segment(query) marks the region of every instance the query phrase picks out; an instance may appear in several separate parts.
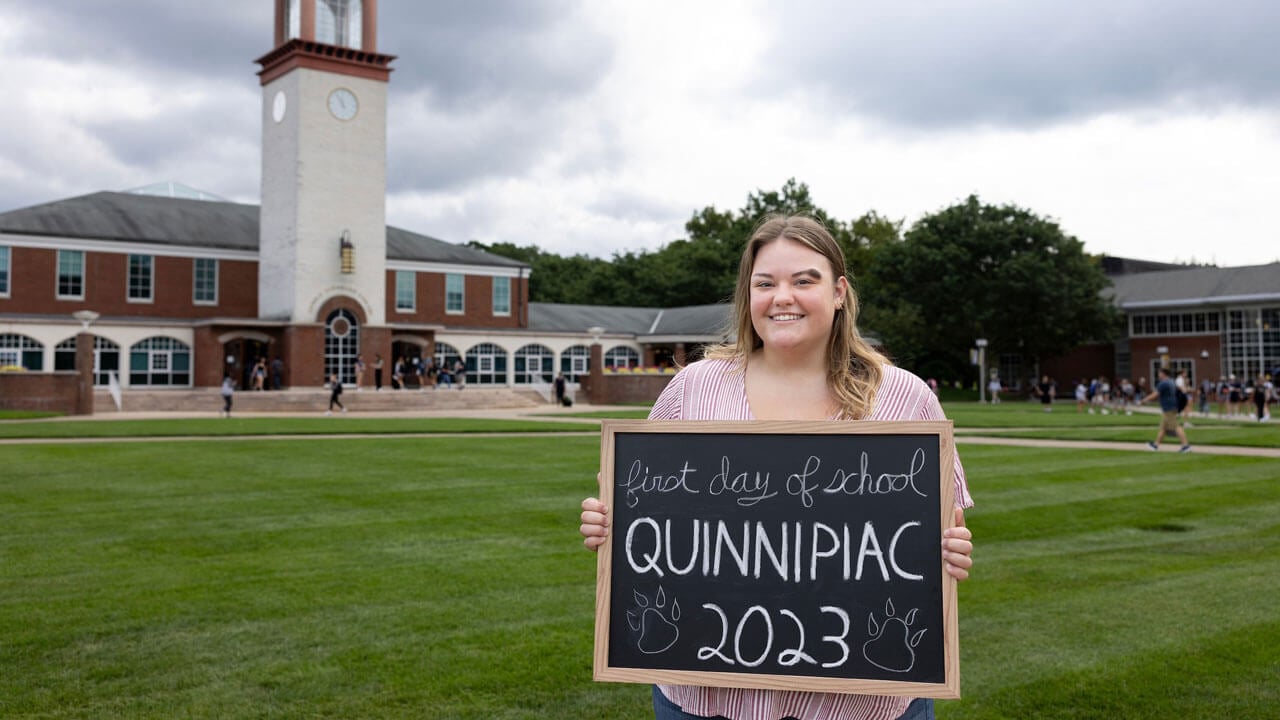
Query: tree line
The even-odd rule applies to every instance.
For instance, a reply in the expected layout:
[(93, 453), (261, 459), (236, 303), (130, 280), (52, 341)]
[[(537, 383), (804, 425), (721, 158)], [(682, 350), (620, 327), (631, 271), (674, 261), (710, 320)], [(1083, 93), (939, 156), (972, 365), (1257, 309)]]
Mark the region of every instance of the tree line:
[(968, 350), (979, 337), (989, 340), (988, 353), (1018, 353), (1029, 359), (1061, 355), (1085, 342), (1113, 340), (1120, 328), (1121, 314), (1102, 294), (1109, 283), (1098, 257), (1087, 254), (1081, 241), (1064, 233), (1057, 223), (1014, 205), (988, 206), (975, 196), (923, 217), (903, 232), (904, 223), (871, 211), (849, 222), (834, 217), (813, 203), (808, 186), (791, 178), (777, 191), (754, 191), (740, 210), (722, 211), (710, 205), (695, 213), (685, 225), (686, 236), (656, 249), (616, 253), (608, 260), (580, 254), (565, 257), (531, 245), (468, 243), (474, 247), (527, 263), (531, 268), (529, 298), (535, 302), (671, 308), (731, 301), (743, 245), (762, 215), (806, 213), (825, 223), (842, 247), (861, 306), (860, 329), (879, 340), (895, 361), (921, 374), (943, 378), (972, 377)]

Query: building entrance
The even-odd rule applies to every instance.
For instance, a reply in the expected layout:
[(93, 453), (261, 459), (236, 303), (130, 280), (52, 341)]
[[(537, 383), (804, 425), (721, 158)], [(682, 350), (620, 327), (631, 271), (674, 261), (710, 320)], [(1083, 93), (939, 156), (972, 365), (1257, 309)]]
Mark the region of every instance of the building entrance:
[(264, 358), (269, 365), (269, 343), (249, 338), (238, 338), (225, 343), (223, 347), (224, 375), (230, 375), (239, 390), (247, 390), (252, 388), (252, 377), (253, 367), (259, 358)]

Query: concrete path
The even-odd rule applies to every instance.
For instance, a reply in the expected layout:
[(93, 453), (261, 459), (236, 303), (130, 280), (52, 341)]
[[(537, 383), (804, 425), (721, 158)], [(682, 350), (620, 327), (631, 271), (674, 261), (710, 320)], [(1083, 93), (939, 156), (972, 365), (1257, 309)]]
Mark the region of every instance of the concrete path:
[[(405, 418), (444, 417), (592, 423), (600, 419), (575, 417), (578, 412), (635, 411), (635, 406), (605, 406), (577, 405), (568, 408), (553, 404), (531, 407), (479, 409), (419, 409), (400, 411), (376, 411), (348, 413), (346, 418)], [(336, 438), (369, 439), (436, 437), (543, 436), (547, 433), (406, 433), (369, 434), (324, 434), (284, 435), (184, 436), (132, 438), (60, 438), (0, 439), (0, 444), (107, 442), (188, 441), (247, 440), (251, 439), (282, 440), (332, 439)], [(1153, 452), (1145, 443), (996, 437), (982, 435), (985, 429), (958, 429), (956, 435), (957, 445), (1001, 445), (1005, 446)], [(110, 411), (87, 416), (64, 416), (39, 420), (25, 420), (19, 422), (58, 422), (90, 420), (218, 418), (217, 412), (163, 411), (120, 412)], [(1193, 444), (1193, 454), (1268, 457), (1280, 459), (1280, 448), (1264, 448), (1220, 445), (1197, 445)], [(232, 414), (236, 417), (318, 417), (318, 413), (245, 412)], [(1177, 441), (1161, 446), (1160, 452), (1177, 453)], [(574, 432), (565, 434), (590, 435), (595, 433)]]

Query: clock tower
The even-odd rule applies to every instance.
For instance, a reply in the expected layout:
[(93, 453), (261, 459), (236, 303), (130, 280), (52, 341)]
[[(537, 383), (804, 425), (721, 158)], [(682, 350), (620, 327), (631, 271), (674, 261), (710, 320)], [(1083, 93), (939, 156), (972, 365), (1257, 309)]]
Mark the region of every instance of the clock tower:
[[(260, 318), (287, 322), (282, 353), (295, 372), (315, 363), (303, 359), (325, 357), (324, 376), (336, 371), (349, 380), (348, 358), (386, 330), (386, 224), (385, 219), (387, 86), (393, 57), (376, 52), (376, 0), (275, 0), (274, 49), (259, 59), (263, 102), (262, 160), (258, 297)], [(318, 366), (294, 380), (309, 381), (322, 370)]]

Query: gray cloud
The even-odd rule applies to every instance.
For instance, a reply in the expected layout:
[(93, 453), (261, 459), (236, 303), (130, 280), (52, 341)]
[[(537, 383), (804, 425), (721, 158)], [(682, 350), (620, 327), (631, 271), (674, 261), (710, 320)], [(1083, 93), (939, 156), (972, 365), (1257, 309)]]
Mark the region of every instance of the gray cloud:
[[(390, 88), (389, 185), (395, 189), (437, 189), (500, 175), (520, 174), (563, 143), (567, 106), (591, 92), (611, 63), (611, 47), (578, 13), (576, 4), (566, 1), (484, 0), (466, 3), (381, 3), (378, 50), (396, 55)], [(152, 87), (207, 91), (211, 97), (193, 106), (135, 122), (83, 120), (78, 127), (99, 146), (104, 164), (114, 161), (145, 174), (152, 167), (156, 181), (185, 154), (206, 152), (212, 160), (218, 148), (259, 139), (255, 59), (270, 50), (272, 37), (270, 2), (240, 0), (195, 6), (163, 0), (103, 3), (93, 0), (53, 2), (0, 9), (0, 16), (22, 21), (23, 32), (5, 53), (80, 64), (89, 69), (99, 64), (126, 71)], [(39, 158), (58, 156), (31, 144), (40, 134), (14, 132), (0, 147), (10, 157), (53, 177), (68, 170)], [(247, 187), (256, 194), (257, 167), (244, 168), (245, 181), (232, 187), (206, 187), (213, 192), (242, 198)], [(12, 189), (1, 190), (9, 207), (31, 198)], [(173, 178), (199, 186), (204, 178)]]
[(882, 121), (885, 125), (924, 128), (953, 128), (978, 125), (1041, 127), (1101, 113), (1190, 107), (1211, 110), (1226, 105), (1275, 106), (1280, 99), (1280, 57), (1274, 51), (1274, 28), (1280, 25), (1280, 5), (1268, 0), (1246, 0), (1225, 5), (1186, 0), (1164, 1), (1121, 0), (1104, 2), (946, 3), (830, 3), (776, 16), (777, 40), (766, 55), (757, 91), (810, 88), (828, 99), (834, 108)]
[(474, 2), (415, 4), (389, 12), (381, 5), (379, 50), (397, 55), (393, 83), (425, 92), (431, 101), (445, 107), (485, 104), (496, 98), (517, 98), (523, 104), (543, 103), (581, 95), (593, 87), (611, 62), (612, 52), (606, 41), (577, 14), (577, 3), (560, 0), (529, 2), (525, 0), (478, 0)]
[(59, 2), (26, 3), (23, 7), (3, 10), (6, 15), (24, 15), (31, 23), (29, 32), (20, 37), (12, 52), (30, 56), (109, 64), (129, 68), (148, 76), (234, 76), (239, 73), (251, 78), (253, 60), (272, 48), (272, 4), (255, 0), (227, 0), (215, 3), (177, 3), (166, 0), (130, 0), (126, 2), (101, 2), (97, 0), (71, 0)]

